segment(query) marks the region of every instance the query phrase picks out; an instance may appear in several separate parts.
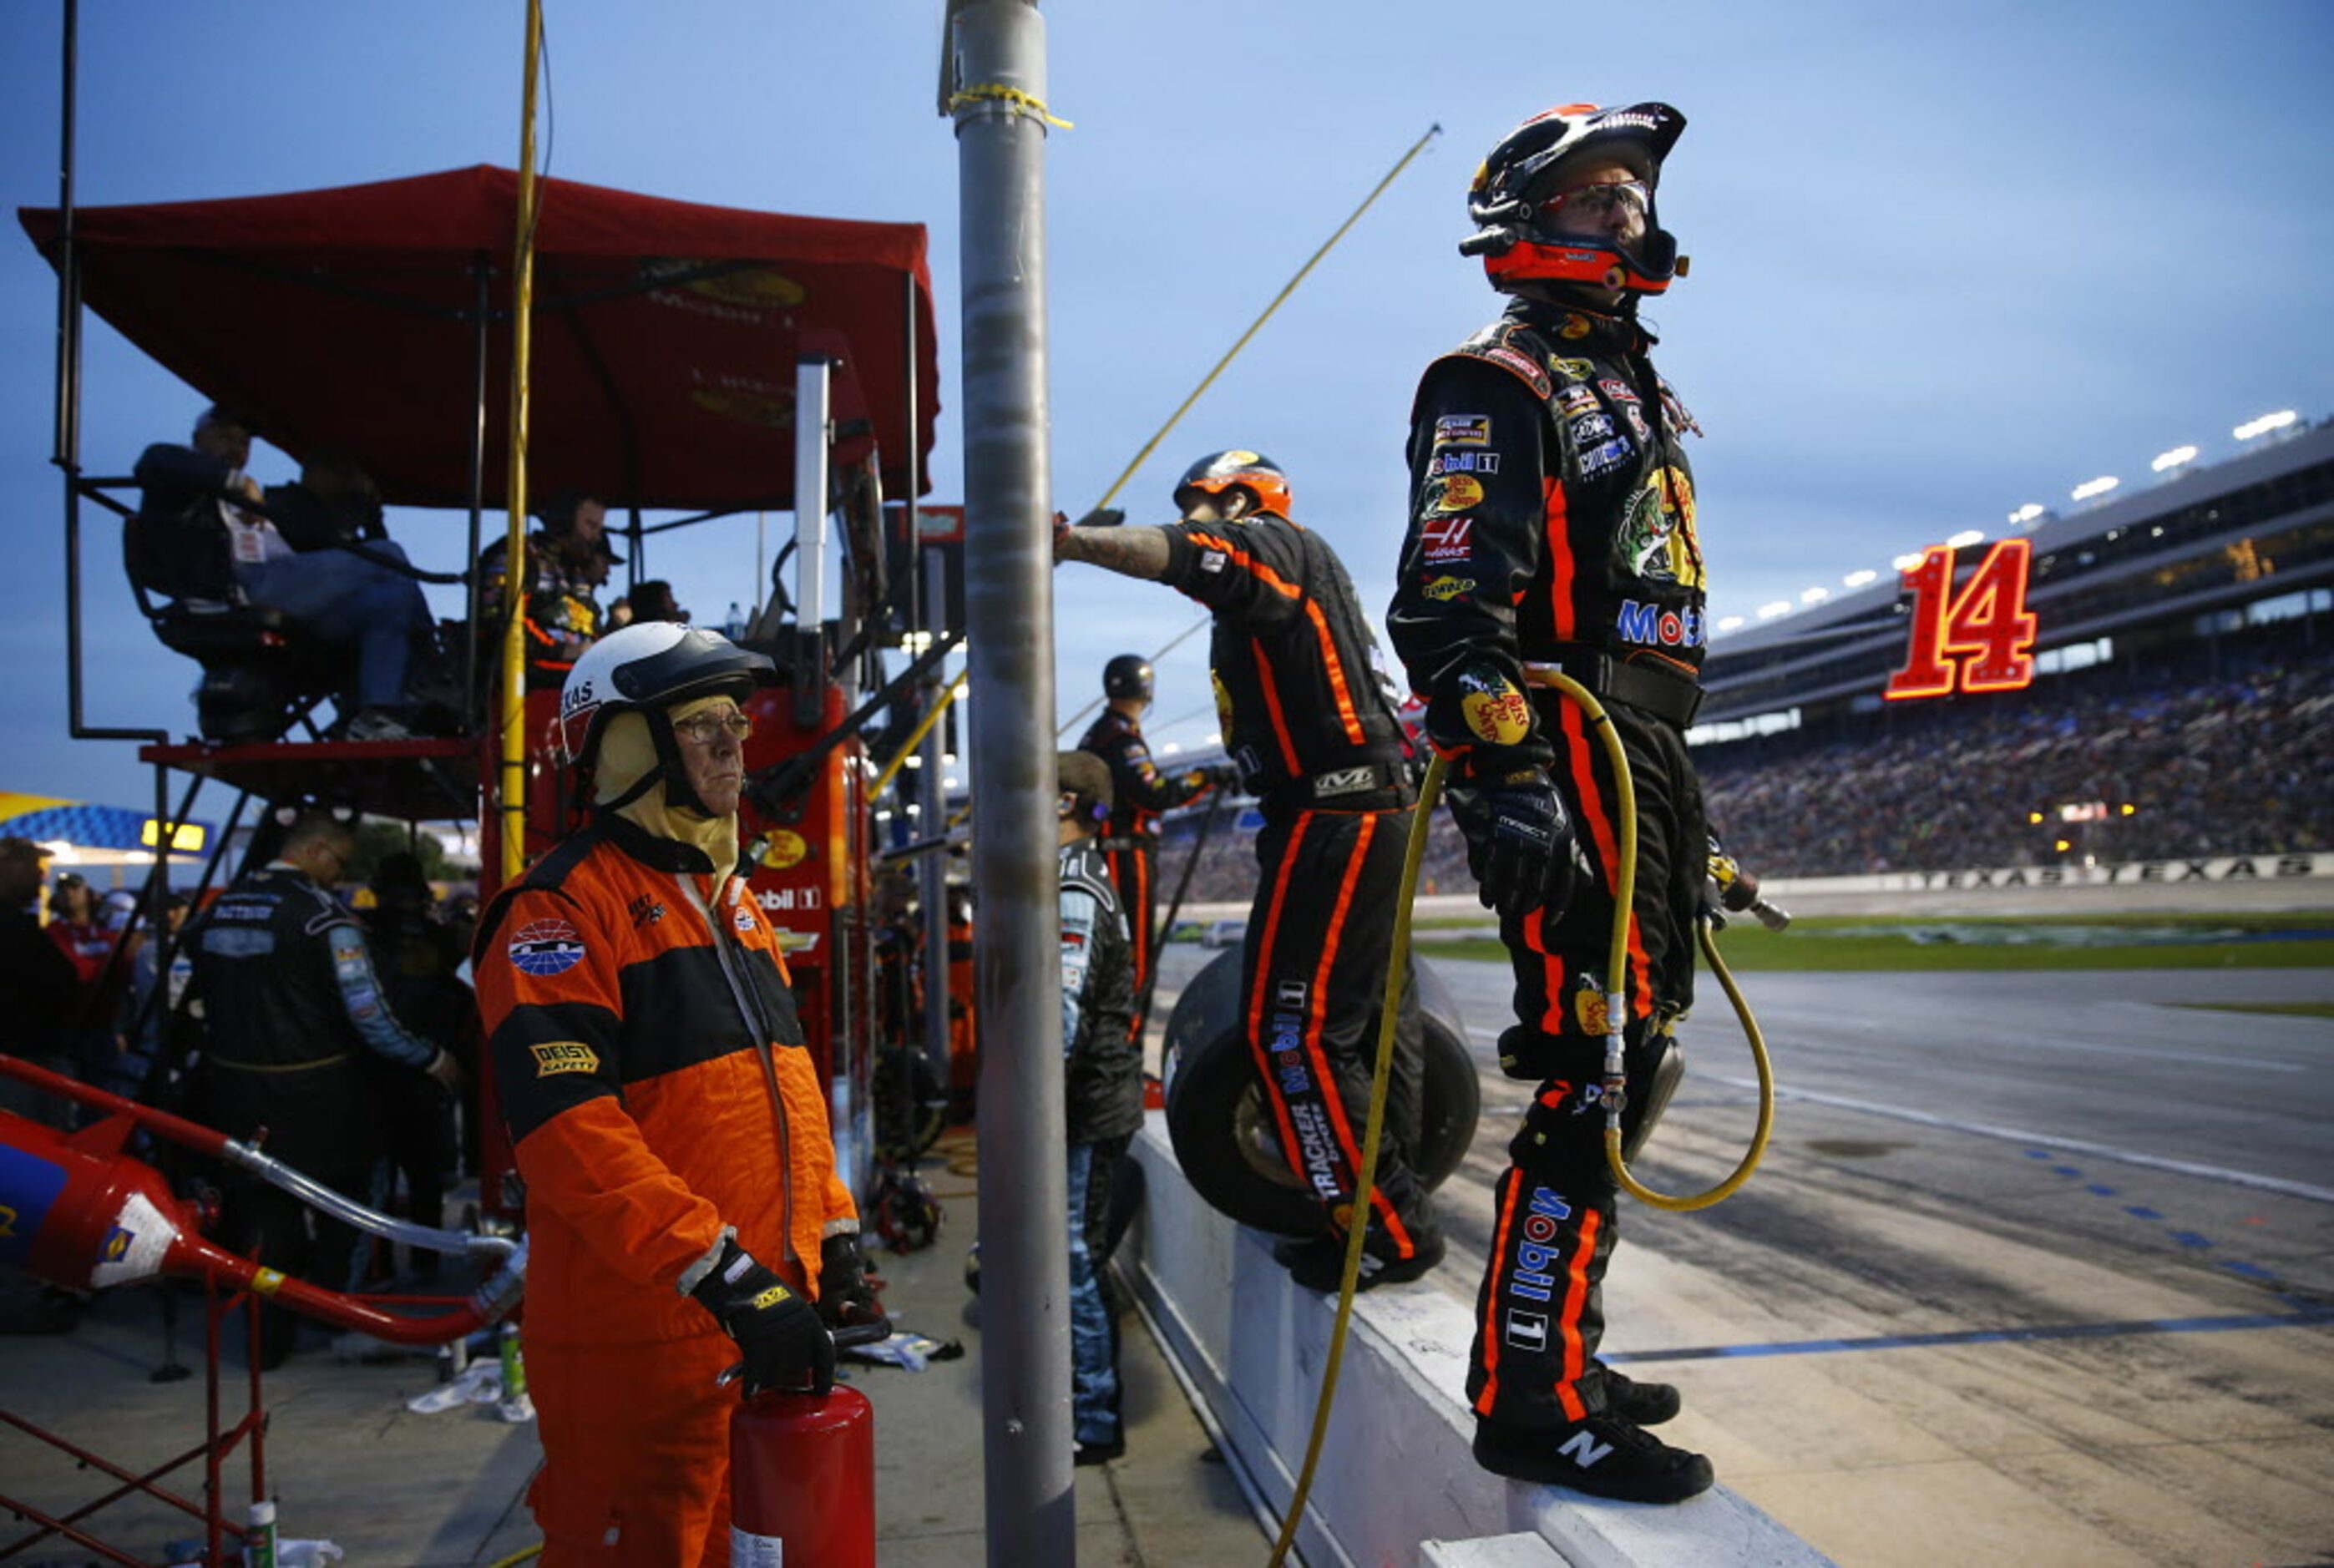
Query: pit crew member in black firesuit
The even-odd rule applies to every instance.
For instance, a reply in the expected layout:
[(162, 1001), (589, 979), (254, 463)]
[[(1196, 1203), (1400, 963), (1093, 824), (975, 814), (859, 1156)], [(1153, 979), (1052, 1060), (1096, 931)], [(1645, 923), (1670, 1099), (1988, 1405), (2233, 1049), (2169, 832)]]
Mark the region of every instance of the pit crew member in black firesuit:
[[(1526, 693), (1523, 661), (1556, 663), (1599, 697), (1625, 747), (1635, 782), (1639, 843), (1627, 971), (1611, 987), (1625, 996), (1629, 1083), (1647, 1086), (1692, 996), (1693, 935), (1708, 856), (1701, 791), (1682, 736), (1699, 703), (1705, 599), (1693, 487), (1679, 437), (1696, 427), (1650, 364), (1637, 303), (1685, 269), (1654, 206), (1663, 160), (1685, 122), (1666, 104), (1568, 106), (1528, 120), (1496, 148), (1476, 175), (1468, 205), (1478, 229), (1460, 248), (1482, 257), (1493, 286), (1512, 296), (1502, 318), (1428, 367), (1413, 403), (1409, 450), (1413, 512), (1388, 624), (1414, 689), (1427, 699), (1427, 733), (1452, 765), (1450, 801), (1485, 904), (1497, 910), (1515, 976), (1516, 1022), (1499, 1042), (1505, 1073), (1540, 1084), (1496, 1190), (1495, 1241), (1481, 1289), (1466, 1394), (1478, 1420), (1474, 1457), (1496, 1474), (1622, 1499), (1673, 1503), (1712, 1485), (1710, 1464), (1644, 1431), (1678, 1410), (1673, 1388), (1632, 1382), (1600, 1363), (1601, 1285), (1615, 1236), (1615, 1188), (1602, 1145), (1603, 1001), (1620, 820), (1609, 763), (1577, 707), (1550, 690)], [(1624, 1130), (1633, 1134), (1649, 1107), (1633, 1094)]]
[(1072, 1352), (1075, 1465), (1104, 1464), (1124, 1454), (1119, 1380), (1118, 1303), (1107, 1263), (1112, 1198), (1120, 1167), (1143, 1117), (1143, 1053), (1128, 1027), (1134, 999), (1131, 952), (1123, 912), (1095, 841), (1109, 815), (1113, 791), (1107, 768), (1091, 753), (1057, 753), (1060, 926), (1069, 1246), (1069, 1313)]
[[(1198, 799), (1210, 784), (1232, 783), (1229, 768), (1219, 775), (1207, 769), (1163, 774), (1153, 761), (1142, 734), (1141, 718), (1153, 701), (1153, 670), (1147, 661), (1132, 653), (1114, 657), (1104, 667), (1105, 707), (1078, 744), (1078, 749), (1099, 755), (1111, 771), (1115, 802), (1100, 844), (1127, 918), (1134, 963), (1134, 990), (1139, 1008), (1147, 987), (1153, 948), (1154, 870), (1161, 813)], [(1137, 1012), (1129, 1024), (1133, 1037), (1141, 1040), (1145, 1019)]]
[[(1161, 527), (1080, 526), (1057, 532), (1056, 556), (1171, 584), (1214, 611), (1211, 661), (1227, 746), (1266, 818), (1256, 842), (1260, 875), (1246, 933), (1241, 982), (1247, 1037), (1289, 1167), (1323, 1201), (1321, 1234), (1278, 1246), (1274, 1255), (1308, 1288), (1337, 1289), (1361, 1159), (1375, 1045), (1374, 1015), (1384, 987), (1413, 793), (1394, 705), (1377, 670), (1374, 640), (1341, 563), (1321, 536), (1291, 522), (1286, 475), (1259, 453), (1236, 449), (1201, 459), (1177, 483), (1181, 522)], [(1414, 997), (1407, 996), (1398, 1027), (1397, 1065), (1367, 1229), (1362, 1285), (1417, 1277), (1442, 1257), (1443, 1242), (1410, 1162), (1418, 1128), (1423, 1039)]]
[[(343, 877), (357, 847), (352, 827), (326, 811), (310, 810), (296, 817), (273, 861), (236, 880), (199, 918), (193, 939), (193, 987), (203, 1002), (210, 1043), (204, 1064), (207, 1121), (233, 1138), (250, 1142), (265, 1127), (265, 1151), (347, 1197), (368, 1199), (381, 1129), (366, 1059), (378, 1058), (385, 1071), (434, 1079), (435, 1092), (458, 1092), (463, 1080), (454, 1058), (396, 1017), (359, 919), (328, 890)], [(307, 1239), (312, 1213), (297, 1199), (257, 1180), (236, 1177), (226, 1188), (226, 1231), (239, 1251), (257, 1243), (262, 1262), (333, 1289), (348, 1288), (355, 1232), (339, 1222), (314, 1218), (316, 1241)], [(273, 1305), (263, 1308), (258, 1359), (265, 1369), (280, 1365), (296, 1343), (297, 1319)]]

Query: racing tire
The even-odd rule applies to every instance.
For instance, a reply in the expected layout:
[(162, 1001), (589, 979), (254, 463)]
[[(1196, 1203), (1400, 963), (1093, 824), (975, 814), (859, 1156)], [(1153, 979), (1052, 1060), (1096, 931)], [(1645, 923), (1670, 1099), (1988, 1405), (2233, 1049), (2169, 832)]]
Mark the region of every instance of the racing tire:
[[(1276, 1234), (1302, 1236), (1318, 1233), (1322, 1221), (1321, 1205), (1287, 1166), (1242, 1034), (1230, 1028), (1181, 1052), (1165, 1097), (1168, 1130), (1179, 1164), (1194, 1188), (1212, 1207), (1242, 1224)], [(1428, 1010), (1423, 1017), (1422, 1126), (1415, 1169), (1423, 1187), (1431, 1192), (1457, 1170), (1473, 1140), (1480, 1109), (1479, 1072), (1462, 1035), (1445, 1019)]]

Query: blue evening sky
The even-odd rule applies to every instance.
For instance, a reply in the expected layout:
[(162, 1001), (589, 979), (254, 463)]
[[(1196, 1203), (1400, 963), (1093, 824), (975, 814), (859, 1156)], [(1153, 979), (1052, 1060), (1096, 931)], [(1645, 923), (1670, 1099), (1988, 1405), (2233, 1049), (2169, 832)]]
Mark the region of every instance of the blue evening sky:
[[(2236, 4), (1570, 5), (1186, 1), (1048, 6), (1052, 106), (1076, 129), (1053, 134), (1047, 160), (1055, 501), (1082, 513), (1241, 329), (1430, 122), (1445, 130), (1264, 331), (1128, 488), (1131, 518), (1167, 521), (1172, 478), (1202, 451), (1253, 446), (1289, 470), (1298, 519), (1336, 542), (1373, 615), (1383, 610), (1403, 521), (1402, 437), (1419, 367), (1495, 313), (1477, 264), (1457, 256), (1466, 181), (1482, 153), (1519, 118), (1557, 102), (1664, 98), (1689, 116), (1661, 203), (1694, 270), (1646, 313), (1664, 339), (1655, 359), (1708, 431), (1693, 447), (1714, 615), (1742, 614), (1966, 528), (2001, 531), (2006, 511), (2104, 474), (2144, 483), (2154, 455), (2185, 441), (2226, 457), (2234, 424), (2269, 409), (2334, 413), (2328, 266), (2334, 255), (2334, 10), (2320, 0)], [(960, 498), (956, 146), (935, 108), (940, 5), (786, 5), (765, 0), (551, 0), (552, 173), (710, 204), (929, 225), (943, 346), (935, 501)], [(378, 5), (110, 0), (82, 6), (79, 193), (85, 205), (213, 197), (338, 185), (516, 158), (522, 14), (518, 0), (407, 0)], [(0, 683), (1, 789), (134, 804), (151, 794), (127, 746), (66, 739), (60, 488), (49, 456), (54, 279), (11, 220), (0, 247), (0, 579), (13, 591), (0, 635), (14, 678)], [(193, 666), (158, 647), (130, 608), (111, 525), (92, 513), (85, 584), (91, 720), (190, 727)], [(59, 3), (0, 5), (0, 182), (10, 207), (56, 200)], [(1056, 579), (1062, 715), (1093, 696), (1107, 656), (1158, 649), (1195, 619), (1171, 591), (1072, 566)], [(148, 440), (183, 438), (199, 399), (91, 319), (82, 459), (92, 472), (122, 472)], [(649, 564), (705, 622), (754, 594), (751, 518), (653, 543)], [(1192, 746), (1214, 728), (1200, 638), (1162, 662), (1153, 738)], [(459, 565), (458, 517), (400, 512), (391, 528), (425, 565)], [(283, 455), (262, 449), (262, 478), (290, 477)]]

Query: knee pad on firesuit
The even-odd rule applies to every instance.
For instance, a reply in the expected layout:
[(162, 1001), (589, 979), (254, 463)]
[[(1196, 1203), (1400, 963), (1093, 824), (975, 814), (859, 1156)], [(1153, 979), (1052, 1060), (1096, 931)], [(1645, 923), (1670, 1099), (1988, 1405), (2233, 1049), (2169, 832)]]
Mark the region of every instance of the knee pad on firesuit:
[[(1539, 1080), (1543, 1085), (1531, 1113), (1545, 1124), (1535, 1130), (1528, 1116), (1526, 1137), (1538, 1136), (1538, 1143), (1587, 1141), (1593, 1128), (1597, 1163), (1602, 1166), (1604, 1041), (1591, 1036), (1555, 1035), (1519, 1024), (1503, 1032), (1497, 1046), (1503, 1073), (1512, 1078)], [(1655, 1024), (1633, 1024), (1624, 1040), (1624, 1060), (1629, 1088), (1621, 1120), (1625, 1159), (1634, 1159), (1659, 1120), (1683, 1074), (1683, 1052), (1665, 1021)], [(1550, 1091), (1558, 1091), (1561, 1111), (1548, 1103)]]

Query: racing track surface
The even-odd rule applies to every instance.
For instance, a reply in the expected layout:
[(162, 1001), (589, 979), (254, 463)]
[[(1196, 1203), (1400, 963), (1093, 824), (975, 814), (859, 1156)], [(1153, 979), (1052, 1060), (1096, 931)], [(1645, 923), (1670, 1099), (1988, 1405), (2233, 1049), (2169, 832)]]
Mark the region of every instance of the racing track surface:
[[(2334, 970), (1750, 975), (1742, 981), (1770, 1039), (1783, 1090), (1772, 1148), (1748, 1190), (1702, 1214), (1670, 1215), (1623, 1199), (1623, 1240), (1606, 1284), (1607, 1352), (1635, 1374), (1678, 1382), (1687, 1410), (1664, 1435), (1712, 1455), (1722, 1480), (1851, 1568), (1870, 1564), (2301, 1564), (2334, 1560), (2334, 1021), (2173, 1008), (2169, 1000), (2334, 1000)], [(1637, 1175), (1660, 1191), (1701, 1190), (1731, 1169), (1753, 1125), (1754, 1082), (1746, 1047), (1722, 994), (1709, 988), (1684, 1030), (1689, 1073)], [(1468, 1162), (1437, 1197), (1453, 1248), (1434, 1281), (1471, 1303), (1489, 1236), (1489, 1193), (1529, 1088), (1500, 1077), (1490, 1048), (1507, 1015), (1505, 965), (1437, 962), (1461, 998), (1484, 1072), (1485, 1116)], [(1162, 993), (1210, 955), (1170, 948)]]

